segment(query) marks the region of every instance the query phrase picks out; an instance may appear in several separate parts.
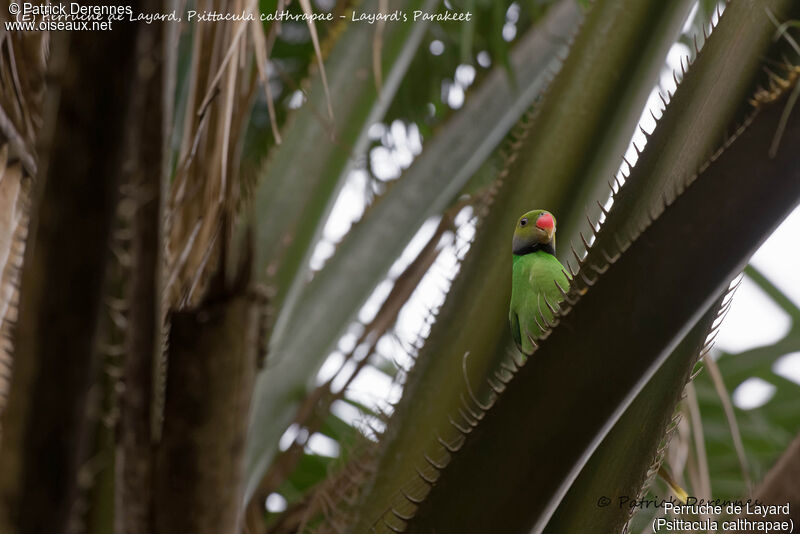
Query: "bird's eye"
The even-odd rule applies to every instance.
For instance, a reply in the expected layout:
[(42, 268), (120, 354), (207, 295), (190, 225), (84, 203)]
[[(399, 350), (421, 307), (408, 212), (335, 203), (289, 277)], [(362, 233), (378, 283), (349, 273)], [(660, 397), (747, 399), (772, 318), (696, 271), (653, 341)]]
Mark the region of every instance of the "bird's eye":
[(528, 222), (528, 220), (527, 218), (523, 218), (522, 220), (521, 218), (519, 225), (522, 227), (526, 226)]

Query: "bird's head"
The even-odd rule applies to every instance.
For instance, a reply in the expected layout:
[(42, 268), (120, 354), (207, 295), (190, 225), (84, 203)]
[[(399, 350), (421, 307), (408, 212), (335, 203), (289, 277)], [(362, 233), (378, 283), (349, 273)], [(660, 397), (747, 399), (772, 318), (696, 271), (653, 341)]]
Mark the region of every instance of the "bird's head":
[(555, 255), (555, 237), (556, 223), (555, 219), (551, 213), (545, 210), (532, 210), (521, 216), (517, 222), (513, 236), (512, 247), (513, 254), (518, 255), (522, 255), (541, 250)]

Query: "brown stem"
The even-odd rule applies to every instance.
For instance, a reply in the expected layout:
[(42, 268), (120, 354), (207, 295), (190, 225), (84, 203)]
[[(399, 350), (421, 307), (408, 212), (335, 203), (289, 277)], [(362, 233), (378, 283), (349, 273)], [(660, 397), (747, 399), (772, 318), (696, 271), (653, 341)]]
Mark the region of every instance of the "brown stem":
[(61, 86), (51, 89), (52, 100), (39, 151), (41, 176), (21, 284), (20, 314), (16, 340), (16, 362), (6, 411), (3, 415), (3, 446), (0, 452), (0, 532), (63, 534), (76, 492), (76, 475), (86, 434), (86, 405), (96, 353), (94, 346), (107, 256), (110, 224), (114, 212), (124, 130), (124, 110), (130, 97), (136, 25), (116, 22), (112, 31), (61, 33), (53, 34), (53, 77)]
[[(165, 24), (141, 25), (136, 48), (136, 75), (129, 110), (124, 183), (127, 188), (127, 198), (132, 204), (130, 281), (127, 288), (128, 316), (123, 363), (124, 392), (120, 398), (120, 414), (119, 437), (116, 453), (115, 532), (119, 534), (148, 534), (152, 532), (152, 419), (155, 363), (161, 352), (161, 241), (162, 193), (165, 176), (166, 135), (162, 116), (164, 85), (163, 66)], [(149, 0), (147, 7), (156, 12), (160, 2)]]
[(170, 334), (169, 367), (166, 391), (163, 436), (156, 455), (155, 501), (156, 505), (156, 533), (161, 534), (188, 532), (195, 534), (238, 534), (238, 514), (241, 502), (242, 463), (248, 413), (256, 364), (259, 313), (250, 295), (242, 290), (202, 305), (196, 309), (173, 314)]

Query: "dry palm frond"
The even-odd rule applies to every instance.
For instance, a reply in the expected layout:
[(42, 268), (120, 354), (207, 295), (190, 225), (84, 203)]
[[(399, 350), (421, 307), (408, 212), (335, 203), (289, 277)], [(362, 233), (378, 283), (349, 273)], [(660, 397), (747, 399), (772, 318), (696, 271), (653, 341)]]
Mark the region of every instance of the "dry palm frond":
[[(188, 96), (181, 146), (167, 208), (166, 291), (167, 308), (178, 308), (197, 303), (202, 296), (212, 267), (217, 264), (232, 233), (235, 212), (239, 203), (241, 187), (235, 155), (238, 149), (258, 79), (253, 70), (254, 49), (263, 42), (251, 32), (247, 32), (247, 20), (212, 25), (196, 24), (194, 30), (192, 61), (188, 86), (191, 92)], [(238, 0), (229, 9), (239, 12), (253, 3), (248, 0)]]
[(22, 263), (28, 227), (28, 215), (32, 185), (31, 177), (36, 175), (37, 160), (34, 148), (37, 135), (42, 123), (42, 104), (44, 92), (44, 76), (48, 35), (42, 32), (5, 32), (0, 35), (0, 414), (4, 408), (11, 371), (12, 345), (12, 327), (15, 323), (17, 314), (19, 275)]
[(702, 358), (705, 364), (705, 368), (708, 369), (710, 378), (714, 385), (715, 390), (720, 400), (731, 435), (732, 440), (740, 466), (742, 472), (742, 476), (748, 491), (752, 489), (752, 481), (750, 477), (749, 463), (747, 459), (741, 434), (732, 402), (719, 367), (715, 360), (708, 353)]
[[(271, 34), (272, 38), (268, 40), (265, 36), (260, 21), (254, 20), (251, 24), (253, 42), (256, 59), (256, 65), (259, 78), (264, 87), (271, 128), (276, 144), (281, 144), (282, 140), (277, 123), (277, 119), (271, 87), (269, 82), (267, 70), (268, 58), (274, 39), (276, 28)], [(278, 25), (279, 21), (274, 23)]]
[(28, 176), (35, 175), (37, 162), (34, 148), (37, 134), (42, 124), (42, 103), (44, 92), (44, 72), (47, 54), (48, 34), (43, 32), (3, 32), (0, 36), (0, 145), (9, 144), (8, 161), (20, 161)]
[(313, 15), (310, 2), (309, 0), (299, 0), (300, 5), (307, 18), (308, 25), (317, 60), (317, 62), (326, 98), (327, 107), (329, 118), (333, 119), (334, 115), (323, 59), (323, 55), (321, 49), (319, 39), (313, 19)]
[(8, 165), (8, 145), (4, 145), (0, 150), (0, 412), (4, 405), (11, 372), (11, 325), (15, 324), (17, 317), (18, 290), (19, 276), (24, 249), (24, 241), (27, 231), (27, 207), (29, 196), (30, 180), (24, 179), (21, 165), (17, 163)]

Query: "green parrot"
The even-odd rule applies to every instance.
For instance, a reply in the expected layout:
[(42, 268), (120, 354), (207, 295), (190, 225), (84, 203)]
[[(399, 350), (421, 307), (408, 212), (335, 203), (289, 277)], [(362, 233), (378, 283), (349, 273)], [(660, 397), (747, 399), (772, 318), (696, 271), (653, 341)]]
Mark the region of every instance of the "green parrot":
[[(512, 241), (513, 264), (512, 291), (509, 313), (509, 319), (512, 335), (521, 352), (527, 356), (532, 355), (534, 343), (542, 334), (541, 328), (554, 317), (549, 308), (556, 308), (563, 300), (563, 293), (555, 284), (566, 292), (571, 284), (563, 266), (555, 256), (555, 240), (556, 222), (552, 214), (544, 210), (533, 210), (522, 215), (517, 222)], [(670, 475), (663, 466), (659, 469), (658, 474), (668, 485), (682, 503), (687, 503), (688, 494)]]
[(512, 244), (513, 259), (512, 292), (509, 313), (509, 319), (512, 335), (521, 352), (526, 355), (532, 354), (534, 347), (533, 341), (542, 336), (540, 325), (544, 327), (546, 321), (551, 321), (553, 317), (550, 307), (555, 309), (563, 299), (562, 291), (567, 292), (570, 282), (563, 266), (555, 256), (555, 239), (556, 221), (552, 214), (544, 210), (534, 210), (526, 213), (519, 218), (515, 228)]

